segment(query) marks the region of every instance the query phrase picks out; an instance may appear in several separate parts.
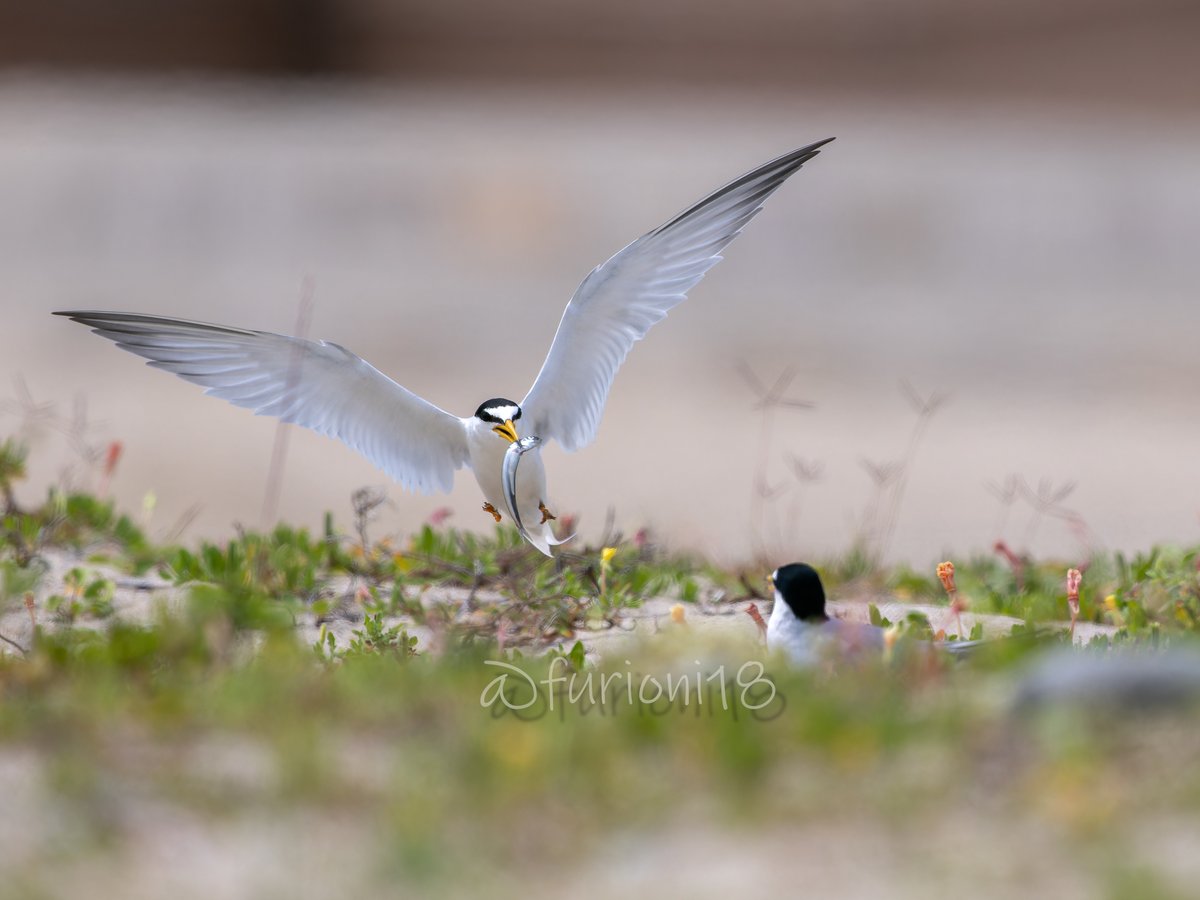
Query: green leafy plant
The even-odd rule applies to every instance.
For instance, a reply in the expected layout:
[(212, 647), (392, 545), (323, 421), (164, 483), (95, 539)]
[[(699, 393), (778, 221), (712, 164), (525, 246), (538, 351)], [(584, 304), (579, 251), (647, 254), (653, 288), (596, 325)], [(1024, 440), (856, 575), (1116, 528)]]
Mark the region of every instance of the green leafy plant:
[(115, 584), (107, 577), (91, 575), (78, 566), (68, 571), (63, 578), (64, 594), (52, 594), (45, 602), (46, 609), (61, 621), (70, 623), (83, 616), (99, 620), (105, 619), (112, 615)]
[(12, 515), (18, 511), (13, 485), (26, 477), (26, 466), (28, 455), (28, 448), (11, 436), (0, 443), (0, 499), (4, 504), (4, 515)]
[(362, 627), (354, 631), (346, 647), (338, 647), (334, 634), (325, 629), (313, 648), (320, 658), (330, 660), (341, 660), (375, 654), (388, 655), (401, 659), (406, 659), (416, 654), (417, 637), (411, 636), (402, 625), (387, 626), (383, 613), (367, 614)]

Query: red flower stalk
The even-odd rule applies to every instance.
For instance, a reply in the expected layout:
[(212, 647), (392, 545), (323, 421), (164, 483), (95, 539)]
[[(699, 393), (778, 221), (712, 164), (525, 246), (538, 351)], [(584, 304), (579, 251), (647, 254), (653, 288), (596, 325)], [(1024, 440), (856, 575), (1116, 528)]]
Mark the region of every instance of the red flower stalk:
[(763, 618), (756, 604), (752, 601), (746, 609), (746, 612), (755, 623), (758, 628), (761, 639), (765, 640), (767, 631), (767, 624)]
[(948, 596), (950, 611), (955, 621), (958, 635), (960, 639), (965, 637), (962, 626), (961, 613), (968, 608), (967, 600), (959, 596), (955, 580), (955, 568), (952, 562), (946, 561), (937, 565), (937, 575)]
[(100, 497), (105, 497), (108, 492), (109, 483), (116, 469), (123, 452), (123, 444), (119, 441), (113, 441), (108, 444), (101, 474), (101, 480), (98, 492)]
[(939, 579), (948, 596), (952, 601), (957, 591), (955, 580), (955, 568), (952, 562), (946, 561), (938, 564), (936, 571)]
[(1013, 573), (1019, 591), (1024, 588), (1024, 579), (1025, 565), (1024, 560), (1010, 549), (1004, 540), (998, 540), (993, 547), (994, 552), (1003, 556)]

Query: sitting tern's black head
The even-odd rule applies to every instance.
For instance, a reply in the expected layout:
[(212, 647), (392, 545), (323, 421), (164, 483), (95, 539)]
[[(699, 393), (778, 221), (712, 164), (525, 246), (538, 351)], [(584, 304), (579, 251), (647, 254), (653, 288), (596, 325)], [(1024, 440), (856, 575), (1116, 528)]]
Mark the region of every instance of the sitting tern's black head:
[(522, 411), (519, 405), (513, 401), (502, 398), (493, 398), (482, 403), (476, 411), (475, 416), (481, 420), (495, 425), (492, 430), (512, 443), (518, 441), (518, 434), (513, 423), (521, 418)]
[(821, 580), (815, 569), (805, 563), (794, 563), (779, 567), (769, 578), (775, 590), (776, 602), (784, 601), (798, 619), (824, 621), (828, 619), (825, 610), (825, 594)]

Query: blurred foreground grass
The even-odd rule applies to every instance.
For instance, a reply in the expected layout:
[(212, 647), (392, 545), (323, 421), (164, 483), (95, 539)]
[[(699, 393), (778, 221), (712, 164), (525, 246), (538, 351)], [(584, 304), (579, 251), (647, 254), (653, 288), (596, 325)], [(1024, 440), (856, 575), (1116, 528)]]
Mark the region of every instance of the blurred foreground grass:
[[(8, 492), (0, 542), (0, 624), (30, 620), (26, 642), (0, 628), (0, 896), (315, 896), (511, 895), (641, 896), (667, 883), (694, 896), (794, 892), (800, 885), (848, 896), (930, 896), (964, 889), (983, 897), (1053, 889), (1057, 896), (1186, 897), (1198, 874), (1200, 717), (1189, 702), (1156, 713), (1117, 705), (1019, 707), (1014, 698), (1031, 661), (1067, 646), (1062, 636), (1002, 643), (965, 666), (917, 655), (830, 672), (791, 672), (756, 647), (672, 627), (598, 663), (584, 659), (576, 636), (620, 625), (623, 613), (658, 595), (712, 608), (744, 599), (762, 580), (756, 567), (730, 572), (661, 551), (642, 539), (545, 559), (502, 528), (489, 538), (430, 526), (401, 541), (370, 538), (370, 496), (362, 495), (346, 532), (330, 518), (320, 536), (281, 526), (270, 534), (240, 533), (223, 545), (159, 546), (110, 504), (91, 495), (52, 493), (39, 508), (22, 510)], [(1122, 626), (1116, 642), (1148, 649), (1189, 644), (1200, 610), (1195, 551), (1165, 549), (1133, 559), (1098, 557), (1087, 565), (1081, 617)], [(960, 563), (959, 586), (975, 605), (1036, 622), (1066, 618), (1065, 565), (997, 558)], [(932, 603), (942, 596), (936, 578), (907, 570), (867, 571), (853, 554), (823, 566), (834, 592), (850, 580)], [(498, 660), (533, 678), (622, 676), (606, 705), (546, 693), (525, 708), (527, 682)], [(629, 676), (672, 672), (703, 684), (686, 702), (624, 700)], [(167, 585), (131, 616), (123, 598), (160, 576)], [(0, 447), (0, 489), (20, 474), (18, 446)], [(316, 640), (299, 638), (301, 619), (318, 625)]]

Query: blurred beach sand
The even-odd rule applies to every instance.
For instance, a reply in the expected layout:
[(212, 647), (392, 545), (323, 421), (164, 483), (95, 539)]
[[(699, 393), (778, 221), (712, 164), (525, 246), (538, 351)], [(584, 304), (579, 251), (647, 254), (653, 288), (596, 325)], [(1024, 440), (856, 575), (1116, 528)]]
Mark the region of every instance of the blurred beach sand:
[[(813, 402), (812, 410), (779, 410), (768, 453), (769, 513), (786, 523), (766, 548), (782, 560), (846, 550), (875, 496), (865, 465), (902, 457), (915, 416), (899, 385), (948, 394), (913, 459), (889, 555), (923, 565), (947, 552), (986, 551), (997, 538), (1040, 555), (1085, 556), (1086, 544), (1127, 550), (1200, 537), (1199, 401), (1200, 267), (1200, 118), (1168, 110), (957, 99), (791, 90), (567, 89), (438, 85), (391, 88), (302, 82), (50, 80), (13, 76), (0, 83), (0, 398), (15, 399), (19, 375), (34, 398), (69, 416), (74, 397), (85, 397), (91, 442), (125, 444), (112, 493), (135, 512), (149, 491), (158, 498), (152, 530), (162, 534), (191, 506), (202, 507), (189, 533), (219, 536), (260, 521), (276, 424), (202, 395), (49, 312), (65, 308), (114, 308), (292, 332), (304, 278), (313, 284), (312, 336), (344, 344), (410, 389), (460, 416), (495, 394), (521, 398), (539, 368), (567, 298), (592, 266), (729, 179), (785, 150), (834, 134), (839, 139), (778, 193), (691, 296), (637, 346), (618, 375), (596, 443), (579, 454), (546, 451), (552, 503), (560, 513), (578, 513), (585, 537), (599, 536), (609, 508), (626, 534), (648, 525), (662, 541), (729, 561), (750, 555), (760, 523), (753, 498), (762, 422), (740, 365), (767, 383), (792, 368), (791, 397)], [(352, 490), (388, 479), (345, 447), (297, 428), (291, 436), (279, 518), (316, 527), (326, 509), (348, 523)], [(379, 532), (411, 529), (445, 505), (459, 527), (490, 528), (472, 477), (462, 472), (451, 497), (415, 497), (392, 485)], [(1062, 503), (1089, 532), (1017, 502), (1008, 513), (987, 487), (1012, 475), (1078, 486)], [(31, 503), (73, 458), (64, 439), (44, 427), (35, 436), (31, 478), (18, 495)], [(820, 480), (802, 484), (789, 469), (789, 454), (820, 466)], [(18, 403), (0, 413), (0, 435), (23, 427)]]

